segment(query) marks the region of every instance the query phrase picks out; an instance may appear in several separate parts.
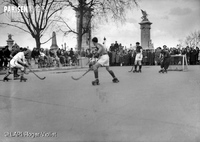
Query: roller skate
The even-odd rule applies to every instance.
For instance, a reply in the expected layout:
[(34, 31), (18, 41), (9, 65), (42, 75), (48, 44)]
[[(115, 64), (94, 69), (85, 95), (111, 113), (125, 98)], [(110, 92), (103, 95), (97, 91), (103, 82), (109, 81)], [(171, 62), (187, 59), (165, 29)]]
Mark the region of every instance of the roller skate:
[(20, 76), (21, 75), (15, 74), (14, 76), (14, 80), (18, 80)]
[(20, 75), (19, 74), (15, 74), (14, 77), (20, 77)]
[(160, 73), (168, 73), (166, 72), (168, 71), (163, 69), (158, 72)]
[(10, 80), (12, 80), (7, 77), (4, 77), (3, 80), (3, 82), (7, 81), (8, 82)]
[(163, 73), (163, 69), (162, 68), (159, 72), (159, 73)]
[(135, 70), (134, 69), (133, 73), (137, 73), (139, 71)]
[(20, 82), (24, 81), (25, 83), (27, 79), (28, 78), (24, 78), (22, 75), (20, 78)]
[(161, 73), (167, 73), (167, 70), (166, 69), (162, 71), (164, 72)]
[(99, 80), (97, 79), (94, 81), (92, 81), (92, 85), (95, 85), (93, 86), (98, 85), (99, 85)]
[(112, 83), (118, 83), (120, 81), (116, 78), (115, 77), (112, 81), (114, 82)]
[(14, 77), (14, 80), (18, 80), (20, 78), (18, 77)]
[(16, 68), (13, 72), (13, 76), (16, 77), (20, 77), (20, 75), (16, 72), (18, 72)]

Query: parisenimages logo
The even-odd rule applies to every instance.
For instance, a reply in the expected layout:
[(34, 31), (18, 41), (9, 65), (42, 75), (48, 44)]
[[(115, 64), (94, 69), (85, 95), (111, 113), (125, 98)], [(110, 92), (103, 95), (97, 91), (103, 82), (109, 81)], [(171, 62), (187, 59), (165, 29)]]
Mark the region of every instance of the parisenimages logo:
[(11, 5), (7, 5), (9, 6), (5, 6), (4, 5), (3, 10), (5, 17), (7, 17), (7, 19), (13, 21), (14, 19), (18, 19), (21, 18), (21, 14), (26, 14), (24, 15), (30, 14), (34, 14), (35, 11), (37, 13), (41, 11), (41, 10), (44, 11), (44, 8), (40, 6), (31, 6), (21, 5), (17, 6)]
[(32, 13), (33, 12), (33, 8), (32, 6), (28, 6), (22, 5), (17, 6), (11, 5), (7, 5), (9, 6), (4, 6), (3, 9), (4, 15), (10, 22), (10, 20), (13, 21), (17, 19), (20, 19), (21, 15), (21, 14), (25, 14)]
[(15, 6), (11, 5), (13, 6), (4, 6), (4, 13), (21, 13), (19, 12), (24, 13), (28, 13), (32, 11), (33, 9), (33, 7), (31, 6), (19, 5), (21, 6)]

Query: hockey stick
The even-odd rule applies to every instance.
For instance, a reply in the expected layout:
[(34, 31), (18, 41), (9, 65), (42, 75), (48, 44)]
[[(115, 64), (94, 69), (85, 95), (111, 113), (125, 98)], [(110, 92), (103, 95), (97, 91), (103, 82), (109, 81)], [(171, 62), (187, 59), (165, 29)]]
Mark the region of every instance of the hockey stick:
[(132, 65), (132, 69), (128, 72), (132, 72), (133, 70), (134, 65), (133, 67)]
[(31, 72), (37, 77), (41, 80), (43, 80), (47, 77), (40, 78), (42, 77), (40, 77), (33, 71), (29, 68), (27, 67), (29, 70)]
[(47, 77), (40, 78), (42, 77), (40, 77), (33, 71), (27, 66), (26, 66), (22, 63), (18, 61), (17, 62), (17, 63), (25, 67), (26, 68), (28, 68), (30, 72), (31, 72), (37, 77), (41, 80), (43, 80)]
[(70, 77), (74, 80), (79, 80), (80, 79), (85, 75), (91, 70), (93, 69), (89, 68), (84, 74), (77, 78), (75, 78), (72, 76)]

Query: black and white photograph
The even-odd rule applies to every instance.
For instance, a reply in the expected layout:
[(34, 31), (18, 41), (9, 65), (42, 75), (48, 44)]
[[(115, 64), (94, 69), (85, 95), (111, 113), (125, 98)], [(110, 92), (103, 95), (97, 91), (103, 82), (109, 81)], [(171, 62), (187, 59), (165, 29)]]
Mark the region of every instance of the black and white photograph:
[(0, 142), (200, 142), (200, 22), (200, 0), (0, 0)]

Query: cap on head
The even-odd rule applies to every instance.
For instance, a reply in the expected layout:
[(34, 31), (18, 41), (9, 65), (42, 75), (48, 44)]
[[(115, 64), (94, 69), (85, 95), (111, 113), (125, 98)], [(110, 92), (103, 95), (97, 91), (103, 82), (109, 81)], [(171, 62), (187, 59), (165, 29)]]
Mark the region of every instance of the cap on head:
[(136, 45), (139, 45), (141, 43), (137, 42), (136, 41)]
[(163, 44), (163, 48), (166, 48), (168, 46), (164, 45)]
[(98, 41), (97, 37), (94, 37), (92, 40), (92, 42), (98, 43)]

